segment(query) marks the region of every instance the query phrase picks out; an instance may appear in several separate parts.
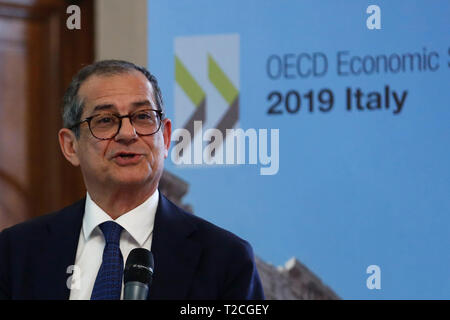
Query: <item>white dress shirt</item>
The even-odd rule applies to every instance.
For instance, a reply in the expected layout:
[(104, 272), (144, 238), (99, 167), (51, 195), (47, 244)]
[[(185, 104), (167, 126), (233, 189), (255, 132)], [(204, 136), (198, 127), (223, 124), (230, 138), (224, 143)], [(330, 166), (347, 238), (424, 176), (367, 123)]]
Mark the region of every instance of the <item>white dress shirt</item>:
[[(159, 199), (159, 193), (157, 189), (146, 201), (137, 207), (114, 220), (95, 203), (87, 192), (85, 207), (85, 212), (80, 233), (76, 256), (75, 265), (72, 270), (71, 281), (68, 280), (68, 286), (71, 282), (70, 300), (89, 300), (92, 292), (97, 274), (102, 262), (103, 251), (105, 246), (105, 240), (102, 232), (99, 227), (100, 224), (107, 221), (114, 221), (123, 227), (120, 239), (120, 249), (122, 253), (124, 265), (131, 250), (135, 248), (144, 248), (151, 249), (154, 221)], [(121, 299), (123, 299), (123, 282), (122, 287)]]

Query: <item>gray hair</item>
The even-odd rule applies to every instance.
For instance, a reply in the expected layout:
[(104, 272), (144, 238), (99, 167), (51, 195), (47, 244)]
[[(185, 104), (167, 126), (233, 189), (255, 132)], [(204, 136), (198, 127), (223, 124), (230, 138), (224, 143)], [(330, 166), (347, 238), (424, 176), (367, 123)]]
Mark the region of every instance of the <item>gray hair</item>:
[(103, 60), (83, 67), (73, 78), (66, 91), (63, 98), (62, 115), (64, 128), (69, 128), (74, 132), (77, 138), (79, 138), (79, 125), (75, 125), (80, 122), (84, 106), (84, 102), (78, 95), (78, 91), (82, 83), (88, 78), (93, 75), (117, 75), (137, 70), (143, 74), (144, 74), (153, 87), (155, 101), (158, 109), (163, 111), (163, 103), (161, 91), (158, 85), (156, 78), (145, 68), (126, 61), (118, 60)]

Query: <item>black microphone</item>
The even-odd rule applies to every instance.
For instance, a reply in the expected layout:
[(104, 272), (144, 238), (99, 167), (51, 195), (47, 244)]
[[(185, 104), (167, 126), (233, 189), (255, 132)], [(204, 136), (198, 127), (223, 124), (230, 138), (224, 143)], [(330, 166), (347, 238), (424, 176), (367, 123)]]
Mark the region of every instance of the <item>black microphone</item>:
[(154, 264), (153, 256), (151, 252), (144, 248), (135, 248), (129, 253), (124, 270), (124, 300), (146, 300), (148, 295), (152, 280)]

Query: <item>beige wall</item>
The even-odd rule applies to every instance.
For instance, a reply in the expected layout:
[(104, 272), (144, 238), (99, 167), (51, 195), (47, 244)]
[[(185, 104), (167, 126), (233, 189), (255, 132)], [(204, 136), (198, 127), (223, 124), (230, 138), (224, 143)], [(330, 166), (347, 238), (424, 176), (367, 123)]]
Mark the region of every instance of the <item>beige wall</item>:
[(96, 60), (109, 59), (120, 59), (127, 60), (139, 65), (147, 66), (147, 0), (96, 0), (95, 7), (95, 48), (96, 52), (95, 56)]

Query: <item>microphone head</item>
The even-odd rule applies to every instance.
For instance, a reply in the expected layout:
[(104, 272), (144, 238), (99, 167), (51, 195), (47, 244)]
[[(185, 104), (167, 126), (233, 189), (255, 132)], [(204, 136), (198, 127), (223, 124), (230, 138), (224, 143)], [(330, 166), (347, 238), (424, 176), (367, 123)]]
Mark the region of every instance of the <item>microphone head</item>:
[(134, 248), (129, 254), (127, 258), (125, 267), (124, 272), (124, 283), (135, 281), (140, 282), (150, 287), (152, 280), (153, 271), (154, 267), (154, 262), (152, 253), (148, 250), (144, 248)]

